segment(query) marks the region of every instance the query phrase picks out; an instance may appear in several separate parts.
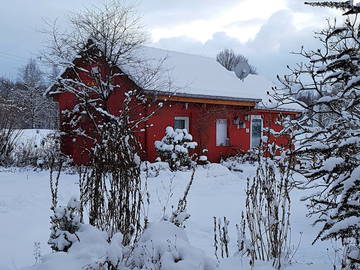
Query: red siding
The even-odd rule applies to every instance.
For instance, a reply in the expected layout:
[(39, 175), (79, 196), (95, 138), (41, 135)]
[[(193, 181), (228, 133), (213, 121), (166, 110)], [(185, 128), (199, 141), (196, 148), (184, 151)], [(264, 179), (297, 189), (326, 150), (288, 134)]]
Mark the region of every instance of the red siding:
[[(149, 120), (149, 123), (154, 125), (147, 130), (147, 158), (152, 161), (157, 157), (156, 151), (154, 145), (155, 140), (161, 140), (165, 133), (165, 127), (174, 125), (174, 120), (176, 116), (182, 116), (189, 117), (189, 132), (193, 135), (194, 141), (198, 142), (199, 146), (196, 150), (200, 155), (201, 150), (206, 149), (208, 150), (207, 156), (210, 161), (217, 162), (223, 157), (236, 154), (240, 151), (246, 151), (250, 149), (250, 115), (263, 115), (264, 131), (268, 128), (270, 123), (270, 128), (277, 131), (281, 131), (281, 126), (277, 125), (275, 122), (279, 115), (279, 112), (271, 112), (231, 106), (225, 106), (189, 103), (188, 104), (177, 102), (168, 102), (156, 115)], [(216, 146), (216, 119), (227, 119), (227, 122), (229, 142), (229, 146)], [(277, 145), (287, 144), (287, 137), (275, 138), (271, 137), (269, 142), (276, 141)], [(238, 128), (233, 119), (239, 117), (241, 121), (245, 123), (245, 128)]]

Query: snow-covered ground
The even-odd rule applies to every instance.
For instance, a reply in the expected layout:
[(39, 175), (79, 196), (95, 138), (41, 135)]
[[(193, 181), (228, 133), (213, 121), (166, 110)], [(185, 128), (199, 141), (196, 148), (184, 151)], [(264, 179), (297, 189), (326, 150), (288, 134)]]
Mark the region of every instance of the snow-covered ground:
[[(17, 269), (34, 264), (34, 242), (40, 242), (41, 254), (51, 253), (47, 242), (49, 235), (50, 198), (49, 185), (49, 174), (46, 170), (38, 172), (27, 169), (0, 169), (0, 270)], [(244, 209), (246, 178), (254, 175), (255, 165), (243, 165), (243, 173), (235, 173), (218, 164), (212, 164), (207, 167), (197, 169), (193, 185), (189, 195), (188, 204), (188, 212), (192, 215), (186, 223), (186, 232), (192, 245), (203, 250), (209, 257), (214, 257), (213, 238), (213, 216), (220, 217), (226, 216), (230, 221), (231, 251), (235, 251), (236, 241), (235, 224), (239, 223), (241, 213)], [(330, 242), (321, 242), (311, 245), (318, 228), (311, 227), (311, 220), (306, 217), (306, 208), (304, 203), (300, 201), (304, 191), (294, 190), (292, 194), (292, 235), (294, 247), (299, 243), (300, 234), (302, 236), (299, 248), (295, 255), (296, 264), (288, 269), (330, 269), (333, 258), (333, 252)], [(170, 214), (172, 205), (176, 205), (184, 190), (190, 178), (191, 172), (181, 172), (173, 173), (166, 170), (161, 172), (159, 176), (148, 179), (148, 188), (151, 195), (151, 201), (149, 217), (153, 221), (158, 221), (163, 215), (162, 208), (166, 206), (166, 213)], [(60, 183), (60, 204), (65, 204), (72, 195), (78, 196), (77, 175), (71, 174), (63, 174)], [(249, 269), (248, 264), (239, 262), (239, 269)], [(267, 265), (259, 264), (255, 269), (269, 269)]]

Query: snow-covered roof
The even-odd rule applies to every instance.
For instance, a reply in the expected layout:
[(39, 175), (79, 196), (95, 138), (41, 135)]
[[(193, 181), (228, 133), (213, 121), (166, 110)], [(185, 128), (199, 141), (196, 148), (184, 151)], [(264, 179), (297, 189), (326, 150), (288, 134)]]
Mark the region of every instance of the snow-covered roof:
[[(218, 63), (215, 58), (206, 57), (202, 56), (166, 50), (150, 47), (143, 47), (137, 50), (136, 56), (158, 63), (161, 59), (165, 59), (161, 67), (163, 79), (169, 78), (173, 87), (178, 95), (184, 94), (190, 96), (203, 96), (223, 98), (252, 100), (267, 99), (266, 92), (272, 88), (273, 84), (265, 78), (259, 75), (248, 75), (243, 81), (236, 77), (235, 73), (227, 70)], [(120, 66), (120, 68), (130, 75), (134, 71), (130, 68)]]
[[(167, 50), (146, 46), (142, 46), (134, 51), (135, 60), (132, 64), (128, 63), (124, 64), (119, 63), (119, 68), (131, 78), (139, 86), (148, 91), (164, 92), (168, 94), (186, 97), (193, 97), (214, 99), (221, 100), (236, 100), (257, 102), (257, 108), (278, 109), (289, 111), (301, 111), (301, 108), (291, 105), (291, 108), (282, 106), (277, 107), (274, 101), (267, 93), (275, 85), (271, 81), (260, 75), (248, 75), (244, 80), (240, 80), (233, 72), (226, 69), (217, 62), (215, 58)], [(155, 83), (145, 84), (148, 80), (147, 75), (157, 69), (157, 74), (154, 79)], [(46, 93), (49, 94), (53, 87), (52, 85)]]

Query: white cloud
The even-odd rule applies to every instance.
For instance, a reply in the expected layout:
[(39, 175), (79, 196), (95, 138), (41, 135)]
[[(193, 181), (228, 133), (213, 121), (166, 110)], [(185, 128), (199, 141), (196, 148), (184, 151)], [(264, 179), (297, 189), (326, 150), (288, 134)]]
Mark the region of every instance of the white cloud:
[(193, 21), (202, 20), (209, 20), (218, 16), (219, 12), (225, 9), (230, 8), (237, 4), (249, 0), (194, 0), (169, 1), (159, 0), (139, 0), (137, 5), (146, 22), (155, 28), (163, 28), (164, 25), (168, 27)]
[(275, 13), (264, 23), (256, 34), (254, 38), (246, 42), (242, 42), (238, 39), (231, 36), (224, 32), (215, 32), (212, 37), (205, 42), (200, 42), (187, 36), (182, 36), (170, 38), (164, 38), (153, 44), (158, 47), (191, 53), (200, 54), (215, 57), (216, 53), (224, 48), (231, 48), (240, 53), (248, 57), (250, 63), (257, 67), (258, 72), (266, 76), (270, 79), (275, 80), (275, 75), (286, 73), (286, 65), (291, 65), (300, 60), (299, 57), (290, 54), (291, 51), (298, 51), (303, 44), (305, 47), (314, 48), (318, 42), (313, 37), (313, 32), (317, 29), (309, 28), (297, 29), (294, 13), (290, 10), (282, 10)]
[[(231, 1), (218, 1), (215, 3), (226, 3), (222, 5), (205, 5), (203, 0), (198, 2), (203, 5), (194, 5), (189, 3), (186, 10), (197, 16), (191, 16), (181, 17), (180, 23), (178, 20), (182, 13), (183, 9), (178, 10), (172, 9), (171, 18), (165, 20), (161, 19), (169, 13), (159, 14), (158, 20), (162, 22), (162, 25), (152, 24), (151, 18), (144, 16), (145, 21), (152, 25), (150, 28), (154, 42), (156, 42), (162, 38), (168, 38), (185, 35), (191, 38), (204, 42), (211, 38), (212, 34), (216, 32), (225, 32), (230, 35), (236, 37), (242, 41), (246, 41), (253, 37), (261, 26), (261, 22), (263, 22), (275, 12), (286, 7), (284, 0), (263, 1), (259, 6), (253, 0)], [(205, 18), (201, 15), (204, 10), (212, 12)], [(198, 1), (193, 1), (195, 3)]]
[[(249, 58), (251, 63), (255, 64), (261, 72), (265, 73), (269, 76), (273, 76), (276, 70), (282, 71), (282, 67), (291, 62), (293, 58), (289, 56), (289, 51), (296, 50), (302, 45), (313, 44), (311, 31), (319, 26), (325, 16), (332, 16), (336, 13), (330, 9), (320, 8), (314, 8), (303, 5), (303, 0), (189, 0), (175, 1), (153, 0), (137, 0), (137, 6), (143, 15), (144, 22), (148, 30), (152, 32), (154, 44), (159, 47), (192, 53), (214, 56), (221, 49), (227, 47), (235, 49)], [(27, 62), (28, 58), (35, 55), (42, 47), (43, 36), (37, 31), (44, 27), (43, 18), (48, 19), (64, 18), (71, 11), (76, 11), (85, 6), (90, 7), (94, 4), (102, 4), (104, 0), (65, 0), (59, 1), (39, 0), (35, 1), (13, 0), (3, 2), (0, 10), (4, 11), (0, 17), (1, 32), (0, 53), (0, 75), (16, 76), (18, 68)], [(127, 0), (131, 5), (134, 0)]]

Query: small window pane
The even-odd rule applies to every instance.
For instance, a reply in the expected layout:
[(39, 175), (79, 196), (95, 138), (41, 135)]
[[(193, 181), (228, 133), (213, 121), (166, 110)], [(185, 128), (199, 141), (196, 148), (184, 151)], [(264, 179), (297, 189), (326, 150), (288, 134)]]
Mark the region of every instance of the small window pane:
[(253, 119), (252, 122), (252, 137), (251, 135), (252, 139), (252, 147), (258, 147), (260, 145), (262, 132), (262, 120), (260, 119)]
[(185, 129), (186, 127), (185, 120), (181, 119), (175, 119), (174, 125), (174, 129)]
[(227, 119), (217, 119), (216, 122), (216, 145), (219, 146), (228, 146), (228, 142), (227, 127)]

